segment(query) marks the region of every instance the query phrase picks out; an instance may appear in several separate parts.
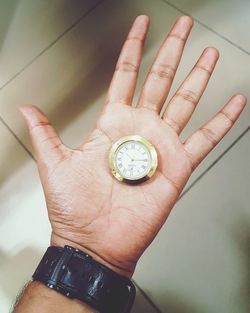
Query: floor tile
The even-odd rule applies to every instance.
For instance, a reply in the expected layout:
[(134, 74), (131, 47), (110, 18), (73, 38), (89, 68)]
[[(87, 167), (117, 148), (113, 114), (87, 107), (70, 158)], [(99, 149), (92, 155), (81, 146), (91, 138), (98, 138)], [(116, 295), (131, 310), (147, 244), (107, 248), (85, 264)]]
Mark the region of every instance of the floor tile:
[(0, 294), (1, 312), (8, 312), (11, 303), (15, 298), (18, 291), (22, 286), (30, 277), (31, 272), (37, 263), (41, 253), (40, 250), (45, 249), (49, 241), (49, 225), (47, 219), (46, 209), (39, 181), (35, 163), (23, 148), (16, 140), (6, 127), (0, 121), (0, 140), (1, 144), (0, 163), (0, 197), (1, 201), (0, 220), (0, 275), (1, 279)]
[(250, 174), (249, 162), (250, 158), (250, 130), (220, 162), (215, 165), (198, 184), (181, 199), (171, 213), (168, 220), (158, 236), (142, 258), (134, 278), (137, 282), (158, 306), (162, 312), (191, 313), (226, 313), (230, 312), (245, 313), (249, 312), (250, 306), (249, 295), (250, 273), (250, 254), (249, 250), (250, 236), (249, 182)]
[(240, 48), (246, 51), (250, 54), (250, 40), (248, 30), (250, 26), (249, 11), (250, 13), (250, 2), (247, 0), (222, 0), (218, 1), (214, 0), (210, 1), (206, 0), (193, 0), (189, 1), (183, 0), (161, 0), (173, 5), (178, 8), (182, 10), (187, 14), (191, 15), (202, 23), (203, 23), (216, 32), (227, 39), (232, 42)]
[(0, 46), (1, 50), (0, 61), (0, 88), (9, 80), (48, 46), (59, 36), (78, 20), (82, 16), (98, 3), (98, 0), (73, 0), (69, 1), (65, 0), (53, 0), (55, 1), (43, 0), (34, 1), (30, 0), (12, 1), (4, 0), (0, 4)]
[(136, 294), (135, 302), (134, 303), (131, 313), (158, 313), (154, 307), (149, 303), (140, 291), (141, 290), (137, 289)]
[[(126, 2), (106, 1), (100, 5), (75, 27), (40, 57), (19, 76), (0, 92), (1, 107), (0, 114), (29, 149), (31, 149), (27, 135), (17, 112), (17, 107), (24, 103), (33, 103), (46, 112), (66, 143), (71, 146), (75, 146), (85, 138), (93, 128), (103, 103), (104, 95), (108, 85), (121, 44), (125, 37), (130, 23), (137, 14), (146, 13), (151, 17), (151, 29), (145, 50), (137, 92), (137, 96), (148, 68), (161, 41), (175, 19), (180, 13), (160, 0), (154, 1), (131, 0)], [(193, 65), (201, 52), (206, 46), (216, 46), (220, 50), (221, 58), (205, 94), (192, 119), (182, 136), (184, 138), (211, 117), (228, 98), (234, 92), (242, 92), (250, 96), (248, 85), (250, 70), (246, 65), (249, 61), (249, 56), (200, 25), (196, 24), (186, 49), (180, 68), (173, 85), (172, 94)], [(248, 106), (240, 119), (230, 133), (199, 168), (195, 172), (189, 182), (190, 185), (243, 131), (249, 124), (250, 110)]]

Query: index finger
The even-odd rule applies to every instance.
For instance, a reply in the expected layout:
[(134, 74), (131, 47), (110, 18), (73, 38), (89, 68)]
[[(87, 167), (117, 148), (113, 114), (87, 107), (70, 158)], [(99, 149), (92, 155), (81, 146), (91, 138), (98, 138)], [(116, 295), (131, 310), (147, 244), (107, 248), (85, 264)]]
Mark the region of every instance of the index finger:
[(142, 54), (145, 38), (148, 31), (149, 25), (149, 16), (141, 15), (136, 18), (130, 30), (126, 40), (124, 44), (117, 62), (115, 70), (108, 92), (105, 103), (114, 103), (114, 102), (126, 104), (131, 104), (133, 97), (136, 85), (139, 68), (141, 61)]

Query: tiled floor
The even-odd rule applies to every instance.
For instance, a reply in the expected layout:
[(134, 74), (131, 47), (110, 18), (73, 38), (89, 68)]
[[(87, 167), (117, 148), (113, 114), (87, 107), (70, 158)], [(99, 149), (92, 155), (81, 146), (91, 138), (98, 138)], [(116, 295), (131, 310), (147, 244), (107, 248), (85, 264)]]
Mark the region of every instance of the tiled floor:
[[(26, 282), (48, 243), (49, 231), (45, 205), (29, 141), (17, 111), (18, 104), (34, 103), (46, 112), (68, 145), (74, 146), (87, 136), (98, 116), (118, 52), (131, 22), (137, 14), (145, 13), (151, 17), (151, 28), (145, 49), (138, 87), (142, 85), (143, 79), (155, 52), (175, 18), (185, 12), (195, 17), (197, 21), (187, 46), (173, 89), (177, 87), (204, 48), (212, 45), (220, 49), (221, 59), (207, 90), (190, 124), (183, 133), (184, 137), (210, 117), (231, 94), (238, 91), (243, 92), (250, 98), (249, 84), (250, 70), (250, 41), (247, 30), (250, 25), (248, 0), (214, 1), (116, 0), (96, 1), (29, 0), (11, 1), (4, 0), (0, 5), (0, 43), (1, 47), (0, 66), (0, 115), (2, 119), (0, 126), (1, 151), (0, 156), (0, 236), (0, 312), (7, 312), (19, 288)], [(204, 312), (216, 313), (233, 312), (242, 313), (249, 312), (249, 253), (246, 249), (249, 245), (250, 214), (249, 207), (250, 172), (248, 162), (250, 158), (249, 130), (231, 147), (232, 143), (249, 127), (250, 111), (248, 107), (232, 131), (194, 174), (187, 185), (186, 193), (179, 201), (162, 231), (141, 260), (135, 275), (136, 282), (161, 311), (169, 313)], [(158, 312), (139, 291), (134, 312)]]
[(1, 41), (0, 43), (1, 47), (0, 66), (1, 70), (0, 79), (0, 88), (6, 84), (21, 71), (26, 67), (46, 49), (52, 45), (58, 40), (78, 22), (83, 17), (96, 7), (100, 0), (73, 0), (69, 1), (65, 0), (41, 1), (23, 0), (20, 1), (16, 0), (8, 1), (1, 1), (0, 7), (1, 11), (0, 15), (1, 21)]

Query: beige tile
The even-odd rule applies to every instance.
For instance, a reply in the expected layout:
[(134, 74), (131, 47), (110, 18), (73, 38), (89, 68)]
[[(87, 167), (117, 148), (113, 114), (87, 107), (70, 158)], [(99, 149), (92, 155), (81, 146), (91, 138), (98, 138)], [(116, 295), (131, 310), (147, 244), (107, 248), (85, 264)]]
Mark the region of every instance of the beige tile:
[(0, 220), (0, 275), (1, 279), (0, 290), (0, 294), (1, 312), (8, 312), (11, 302), (14, 300), (17, 293), (24, 283), (28, 281), (32, 272), (40, 257), (42, 251), (47, 247), (49, 240), (49, 227), (45, 205), (41, 188), (39, 181), (35, 163), (4, 125), (0, 121), (0, 140), (1, 144), (0, 163), (0, 197), (1, 201)]
[[(111, 77), (117, 55), (130, 23), (137, 14), (146, 12), (151, 18), (151, 31), (146, 45), (138, 87), (140, 87), (150, 64), (161, 41), (177, 16), (179, 16), (179, 12), (161, 1), (153, 1), (131, 0), (126, 2), (106, 1), (100, 5), (80, 23), (31, 65), (18, 77), (0, 92), (1, 107), (0, 113), (15, 132), (30, 150), (30, 145), (25, 131), (17, 113), (18, 104), (29, 103), (36, 104), (47, 113), (67, 144), (73, 146), (81, 142), (88, 134), (94, 125), (102, 105), (105, 92)], [(207, 46), (216, 46), (220, 50), (221, 58), (207, 90), (190, 123), (183, 134), (183, 139), (213, 115), (232, 93), (242, 92), (249, 96), (248, 80), (250, 73), (250, 68), (245, 65), (249, 63), (249, 56), (198, 24), (196, 24), (187, 46), (180, 68), (173, 85), (172, 93), (191, 68), (201, 52)], [(232, 131), (196, 171), (190, 180), (189, 184), (209, 166), (242, 132), (249, 124), (250, 110), (248, 106), (244, 113)]]
[(250, 39), (248, 30), (250, 26), (250, 20), (249, 16), (250, 8), (250, 2), (247, 0), (222, 0), (218, 1), (214, 0), (210, 1), (206, 0), (193, 0), (189, 1), (183, 0), (166, 0), (166, 2), (170, 3), (197, 19), (215, 31), (243, 49), (250, 53)]
[(131, 313), (158, 313), (154, 307), (149, 303), (140, 291), (141, 290), (137, 289), (136, 294), (135, 302), (134, 303)]
[(250, 277), (249, 273), (250, 255), (249, 249), (250, 237), (250, 212), (249, 208), (250, 200), (249, 192), (250, 188), (249, 180), (250, 176), (249, 162), (250, 158), (250, 130), (220, 162), (216, 164), (196, 186), (180, 200), (173, 210), (167, 222), (154, 242), (144, 255), (137, 269), (135, 279), (140, 285), (151, 297), (163, 312), (222, 313), (234, 312), (245, 313), (249, 312), (250, 307), (249, 296), (249, 285)]
[(69, 1), (65, 0), (53, 0), (55, 1), (43, 0), (34, 1), (30, 0), (12, 1), (4, 0), (0, 4), (0, 46), (1, 50), (0, 61), (0, 87), (2, 86), (31, 61), (35, 57), (65, 31), (90, 9), (96, 5), (101, 0), (73, 0)]

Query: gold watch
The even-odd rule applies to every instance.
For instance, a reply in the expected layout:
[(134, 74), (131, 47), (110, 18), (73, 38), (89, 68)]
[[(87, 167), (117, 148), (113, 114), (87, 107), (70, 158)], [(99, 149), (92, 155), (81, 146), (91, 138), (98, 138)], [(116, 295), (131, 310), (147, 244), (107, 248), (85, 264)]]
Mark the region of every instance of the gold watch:
[(122, 137), (112, 145), (109, 155), (109, 166), (114, 177), (120, 181), (132, 184), (135, 184), (143, 182), (153, 176), (156, 170), (158, 163), (157, 153), (155, 148), (149, 141), (142, 137), (138, 135), (132, 135), (130, 136)]

